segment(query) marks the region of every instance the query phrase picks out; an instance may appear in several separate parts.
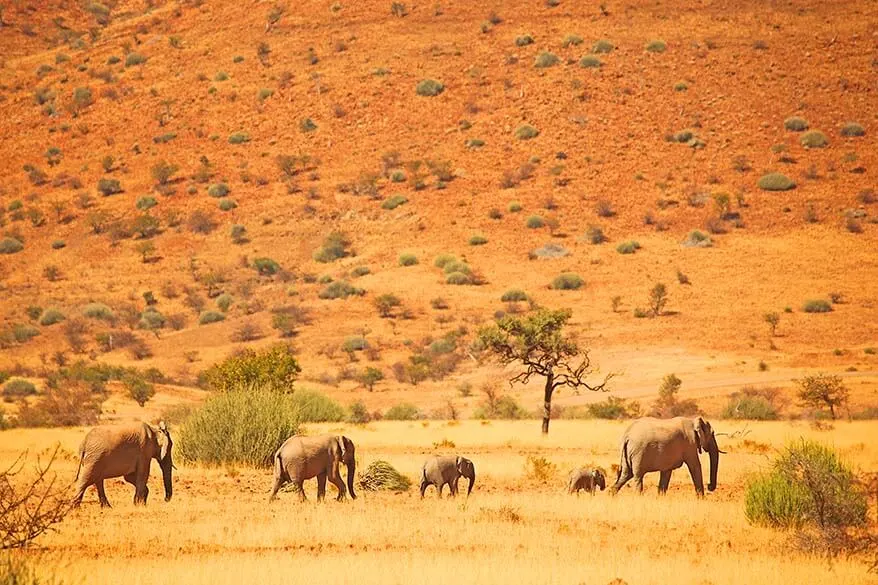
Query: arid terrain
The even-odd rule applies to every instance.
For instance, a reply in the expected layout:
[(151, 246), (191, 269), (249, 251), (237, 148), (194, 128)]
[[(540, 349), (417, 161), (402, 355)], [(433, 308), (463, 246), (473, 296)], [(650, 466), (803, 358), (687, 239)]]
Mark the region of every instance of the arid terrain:
[[(173, 418), (205, 401), (204, 370), (241, 350), (291, 344), (302, 370), (295, 387), (322, 391), (346, 407), (360, 401), (373, 416), (408, 402), (428, 421), (330, 425), (356, 438), (361, 465), (384, 458), (413, 479), (424, 457), (446, 438), (476, 461), (480, 483), (469, 502), (368, 494), (354, 502), (299, 505), (291, 493), (269, 507), (270, 471), (240, 466), (216, 469), (180, 462), (175, 500), (134, 508), (128, 486), (114, 481), (108, 490), (114, 510), (100, 512), (93, 494), (28, 556), (72, 582), (382, 582), (668, 583), (860, 583), (869, 578), (860, 559), (827, 562), (792, 551), (783, 535), (749, 525), (743, 513), (744, 483), (786, 442), (804, 435), (834, 446), (860, 472), (878, 470), (877, 425), (870, 420), (878, 410), (878, 141), (878, 5), (868, 0), (763, 2), (607, 1), (463, 2), (154, 0), (0, 0), (0, 379), (33, 382), (35, 396), (3, 397), (0, 428), (51, 388), (55, 370), (77, 362), (135, 368), (156, 380), (156, 395), (140, 407), (116, 379), (102, 399), (100, 422)], [(478, 330), (503, 314), (526, 315), (536, 307), (572, 309), (569, 331), (591, 355), (594, 383), (613, 372), (609, 393), (649, 406), (666, 374), (681, 378), (680, 398), (693, 400), (728, 438), (717, 491), (698, 501), (681, 469), (666, 499), (630, 493), (573, 498), (562, 495), (563, 477), (572, 466), (592, 461), (610, 470), (625, 422), (554, 420), (548, 437), (539, 437), (537, 421), (469, 421), (490, 388), (509, 395), (532, 414), (542, 403), (542, 379), (508, 386), (516, 367), (504, 368), (473, 345)], [(85, 429), (19, 429), (0, 431), (0, 467), (26, 448), (31, 458), (61, 442), (61, 476), (75, 475), (75, 449)], [(838, 375), (851, 393), (842, 422), (812, 424), (817, 412), (796, 400), (794, 379), (820, 372)], [(732, 394), (746, 387), (775, 393), (783, 422), (718, 421)], [(555, 395), (556, 416), (605, 399), (607, 395), (561, 388)], [(543, 456), (558, 467), (544, 483), (524, 472), (527, 456)], [(666, 304), (652, 312), (651, 292), (665, 284)], [(369, 367), (383, 375), (370, 390), (362, 380)]]

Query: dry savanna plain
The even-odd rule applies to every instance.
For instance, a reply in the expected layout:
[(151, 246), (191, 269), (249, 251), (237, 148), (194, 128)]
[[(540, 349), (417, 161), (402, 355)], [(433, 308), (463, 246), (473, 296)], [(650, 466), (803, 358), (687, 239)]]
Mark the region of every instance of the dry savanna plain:
[[(859, 475), (878, 471), (878, 185), (878, 4), (869, 0), (816, 1), (540, 0), (469, 3), (456, 1), (0, 0), (0, 470), (27, 452), (24, 476), (60, 444), (53, 471), (64, 486), (76, 475), (78, 445), (87, 429), (63, 411), (80, 411), (82, 383), (58, 373), (74, 364), (135, 369), (154, 385), (155, 395), (139, 406), (118, 374), (100, 394), (96, 423), (171, 420), (173, 435), (209, 397), (202, 372), (237, 352), (288, 344), (302, 368), (295, 387), (322, 392), (348, 409), (356, 402), (372, 422), (305, 424), (304, 433), (341, 432), (356, 441), (359, 470), (380, 458), (413, 480), (430, 453), (467, 454), (477, 466), (477, 486), (469, 499), (362, 492), (356, 501), (316, 503), (313, 481), (305, 505), (289, 492), (270, 505), (271, 470), (240, 465), (209, 467), (177, 457), (175, 496), (165, 504), (154, 465), (149, 505), (135, 508), (130, 487), (116, 479), (107, 484), (111, 510), (100, 510), (94, 491), (51, 532), (14, 555), (67, 583), (436, 583), (857, 583), (875, 581), (862, 556), (832, 561), (799, 551), (788, 534), (749, 524), (744, 514), (745, 486), (786, 444), (803, 436), (832, 446)], [(613, 372), (608, 395), (638, 402), (647, 412), (665, 375), (680, 378), (679, 400), (692, 400), (720, 435), (719, 488), (697, 499), (684, 468), (675, 473), (668, 495), (659, 498), (650, 475), (646, 492), (567, 496), (562, 486), (570, 468), (593, 463), (612, 473), (626, 421), (573, 420), (608, 394), (559, 388), (549, 436), (539, 433), (543, 378), (507, 385), (519, 370), (477, 350), (476, 333), (502, 315), (528, 316), (538, 307), (573, 311), (566, 330), (592, 358), (591, 384)], [(796, 380), (817, 373), (836, 374), (851, 393), (836, 422), (796, 398)], [(747, 386), (770, 397), (781, 420), (744, 421), (728, 399)], [(475, 420), (487, 391), (520, 404), (527, 420)], [(416, 421), (376, 420), (403, 402)], [(551, 464), (535, 475), (528, 458), (543, 458)]]

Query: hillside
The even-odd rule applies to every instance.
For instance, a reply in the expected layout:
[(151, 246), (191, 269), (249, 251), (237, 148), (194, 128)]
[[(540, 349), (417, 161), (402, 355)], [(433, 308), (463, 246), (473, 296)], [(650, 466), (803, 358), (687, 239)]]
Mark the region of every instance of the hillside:
[[(381, 407), (401, 399), (436, 407), (462, 383), (503, 382), (497, 367), (473, 362), (462, 349), (497, 311), (523, 310), (500, 301), (505, 290), (520, 289), (541, 306), (573, 308), (575, 330), (603, 371), (625, 372), (612, 389), (622, 395), (643, 396), (671, 371), (704, 396), (735, 390), (742, 382), (783, 384), (806, 369), (857, 370), (856, 389), (865, 404), (877, 396), (874, 346), (878, 345), (876, 186), (878, 103), (875, 84), (878, 6), (867, 1), (766, 3), (682, 2), (577, 3), (407, 4), (393, 15), (390, 2), (153, 2), (52, 2), (37, 10), (17, 1), (1, 13), (0, 224), (9, 254), (0, 254), (1, 368), (38, 369), (60, 351), (109, 363), (158, 368), (183, 385), (194, 384), (198, 372), (242, 346), (263, 347), (281, 341), (273, 321), (291, 328), (307, 384)], [(391, 367), (454, 331), (460, 363), (450, 376), (413, 385), (395, 380)], [(433, 260), (444, 253), (465, 261), (478, 284), (451, 285)], [(666, 283), (669, 299), (664, 316), (636, 318), (656, 283)], [(313, 254), (333, 231), (350, 241), (346, 256), (318, 263)], [(371, 364), (387, 377), (370, 394), (347, 378)], [(364, 292), (337, 301), (319, 298), (330, 280), (347, 281)], [(103, 352), (97, 335), (130, 330), (140, 342)], [(784, 173), (796, 186), (786, 191), (764, 191), (757, 184), (769, 172)], [(391, 318), (380, 318), (373, 301), (388, 292), (403, 302)], [(577, 290), (552, 290), (548, 285), (561, 273), (577, 273), (586, 283)], [(59, 310), (66, 320), (43, 326), (26, 310), (31, 306)], [(373, 351), (345, 353), (342, 343), (363, 334)], [(803, 305), (835, 295), (831, 313), (807, 313)], [(682, 245), (693, 229), (710, 235), (711, 247)], [(826, 138), (784, 128), (794, 115)], [(559, 258), (538, 258), (533, 252), (549, 243), (563, 247)], [(435, 96), (418, 95), (423, 80), (436, 80), (444, 88)], [(153, 292), (160, 317), (144, 316), (146, 291)], [(762, 316), (769, 311), (781, 315), (774, 338)], [(221, 322), (198, 325), (207, 310), (225, 315)], [(607, 240), (593, 245), (586, 234), (597, 225)], [(630, 255), (616, 249), (632, 239), (641, 246)], [(415, 255), (417, 264), (401, 266), (404, 254)], [(537, 135), (521, 139), (524, 124)], [(530, 407), (540, 396), (521, 395)]]

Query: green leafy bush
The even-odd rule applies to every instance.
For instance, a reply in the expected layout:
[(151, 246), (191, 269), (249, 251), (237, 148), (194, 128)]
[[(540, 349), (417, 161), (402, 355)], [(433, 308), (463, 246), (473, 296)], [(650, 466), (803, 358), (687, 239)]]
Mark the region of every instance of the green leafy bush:
[(770, 191), (785, 191), (795, 188), (796, 184), (786, 176), (780, 173), (773, 172), (762, 176), (758, 182), (758, 187), (763, 190)]
[(480, 246), (488, 243), (487, 238), (481, 235), (472, 235), (468, 241), (469, 245), (474, 246)]
[(31, 325), (23, 324), (17, 324), (13, 326), (11, 333), (15, 342), (22, 344), (27, 342), (40, 334), (39, 330)]
[(314, 260), (321, 263), (328, 263), (349, 255), (348, 247), (352, 244), (344, 233), (336, 231), (330, 233), (324, 240), (322, 247), (317, 249), (312, 255)]
[(401, 195), (394, 195), (384, 200), (381, 206), (384, 209), (388, 210), (392, 210), (408, 202), (408, 200), (405, 196)]
[(551, 282), (550, 287), (555, 290), (576, 290), (580, 288), (584, 285), (584, 280), (578, 275), (574, 273), (562, 273)]
[(243, 464), (266, 467), (272, 465), (273, 455), (284, 441), (298, 432), (300, 411), (293, 394), (263, 390), (249, 391), (235, 390), (211, 395), (201, 408), (188, 418), (181, 430), (177, 447), (184, 460), (205, 465)]
[(731, 395), (722, 413), (722, 418), (744, 420), (775, 420), (779, 418), (779, 414), (777, 408), (770, 399), (756, 391), (751, 389), (745, 389)]
[(233, 200), (227, 198), (219, 199), (218, 206), (221, 211), (229, 211), (233, 209), (237, 208), (237, 203)]
[(65, 318), (64, 314), (60, 311), (53, 308), (48, 308), (42, 315), (39, 322), (41, 326), (50, 326), (58, 323), (64, 320)]
[(519, 47), (523, 47), (528, 45), (533, 44), (534, 40), (532, 36), (528, 34), (519, 36), (515, 38), (515, 45)]
[(829, 301), (821, 299), (816, 300), (807, 300), (803, 307), (803, 311), (807, 313), (825, 313), (833, 311), (832, 305)]
[(472, 283), (472, 279), (470, 275), (462, 272), (454, 272), (446, 274), (446, 283), (453, 285), (467, 285)]
[(441, 254), (435, 258), (434, 262), (434, 266), (440, 268), (444, 268), (448, 264), (457, 261), (456, 257), (450, 254)]
[(640, 417), (640, 404), (635, 401), (630, 402), (625, 399), (611, 396), (605, 400), (587, 405), (587, 413), (594, 418), (615, 420)]
[(422, 417), (418, 408), (412, 404), (408, 403), (401, 403), (393, 406), (386, 411), (383, 416), (384, 420), (407, 421), (416, 420)]
[(623, 242), (617, 245), (616, 251), (621, 254), (633, 254), (642, 246), (636, 241), (629, 241)]
[(223, 313), (215, 311), (204, 311), (199, 317), (198, 321), (200, 325), (206, 325), (214, 323), (224, 321), (226, 316)]
[(559, 63), (559, 58), (554, 54), (550, 52), (540, 52), (535, 59), (534, 66), (538, 68), (546, 68), (551, 67)]
[(84, 306), (81, 313), (86, 317), (93, 319), (97, 319), (111, 322), (115, 320), (115, 315), (110, 307), (102, 303), (94, 302)]
[(37, 394), (37, 390), (34, 384), (24, 379), (12, 379), (3, 386), (3, 396), (9, 398), (18, 398)]
[(597, 245), (602, 243), (606, 241), (607, 239), (602, 230), (599, 226), (592, 225), (587, 229), (586, 236), (586, 240), (592, 244)]
[(581, 36), (574, 34), (567, 34), (562, 41), (562, 48), (568, 48), (571, 46), (578, 46), (582, 44), (584, 40)]
[(824, 148), (828, 143), (826, 136), (821, 132), (817, 130), (811, 130), (802, 135), (800, 141), (801, 145), (807, 148)]
[(416, 87), (416, 93), (421, 96), (432, 97), (439, 95), (444, 91), (444, 86), (441, 82), (431, 79), (426, 79), (419, 82)]
[(520, 203), (516, 201), (515, 201), (508, 203), (507, 210), (511, 213), (516, 213), (521, 211), (522, 207)]
[(236, 132), (229, 135), (228, 140), (229, 144), (238, 145), (250, 142), (251, 138), (249, 134), (245, 132)]
[(465, 274), (469, 276), (472, 272), (471, 268), (464, 262), (456, 259), (444, 264), (443, 268), (444, 274), (449, 274), (457, 272)]
[(399, 256), (398, 261), (399, 265), (404, 267), (416, 265), (418, 264), (418, 260), (416, 255), (408, 253), (404, 253)]
[(330, 422), (341, 422), (345, 420), (347, 414), (345, 408), (340, 404), (321, 392), (303, 389), (297, 389), (293, 394), (293, 403), (297, 410), (299, 420), (303, 423)]
[(807, 121), (803, 118), (796, 116), (787, 118), (784, 122), (784, 128), (789, 131), (802, 132), (808, 129), (809, 125)]
[(592, 52), (596, 54), (607, 54), (613, 51), (615, 48), (614, 44), (610, 41), (605, 39), (601, 39), (596, 42), (592, 48)]
[(514, 133), (515, 137), (520, 140), (529, 140), (538, 136), (540, 132), (534, 127), (528, 124), (523, 124), (516, 129)]
[(287, 393), (292, 391), (293, 385), (299, 374), (301, 369), (290, 347), (284, 344), (277, 344), (269, 348), (258, 351), (248, 349), (241, 351), (210, 367), (203, 375), (204, 381), (209, 389), (222, 392), (267, 390), (277, 393)]
[(473, 418), (484, 420), (494, 419), (507, 420), (515, 420), (527, 417), (527, 411), (520, 406), (513, 396), (504, 395), (497, 398), (493, 402), (487, 401), (475, 409), (473, 413)]
[(666, 51), (667, 47), (666, 43), (662, 40), (653, 40), (648, 42), (644, 49), (648, 52), (657, 53), (662, 53)]
[(537, 229), (541, 228), (545, 226), (545, 220), (541, 216), (537, 215), (532, 215), (527, 218), (526, 223), (526, 227), (530, 229)]
[(97, 190), (104, 196), (108, 196), (122, 192), (120, 181), (116, 179), (102, 178), (98, 181)]
[(363, 289), (355, 287), (346, 281), (337, 281), (330, 284), (317, 294), (320, 299), (333, 299), (346, 298), (350, 296), (361, 296), (366, 293)]
[(501, 302), (518, 302), (527, 301), (528, 297), (526, 293), (522, 290), (518, 289), (508, 289), (501, 297)]
[(745, 497), (745, 515), (751, 523), (786, 529), (799, 529), (809, 525), (825, 529), (861, 526), (866, 523), (868, 507), (866, 495), (853, 472), (830, 447), (802, 439), (789, 445), (774, 462), (770, 470), (755, 477), (747, 485)]
[(228, 311), (231, 306), (233, 301), (233, 297), (227, 293), (223, 293), (216, 298), (216, 304), (219, 309), (224, 313), (228, 312)]
[(22, 242), (15, 238), (10, 237), (6, 237), (0, 240), (0, 254), (13, 254), (19, 252), (25, 248)]
[(126, 68), (135, 66), (143, 64), (147, 61), (147, 57), (141, 54), (135, 52), (131, 52), (126, 55), (125, 62), (124, 64)]
[(674, 91), (680, 92), (687, 91), (689, 86), (686, 82), (682, 81), (675, 83), (673, 87)]
[(584, 55), (580, 60), (578, 65), (582, 68), (601, 68), (602, 64), (601, 60), (597, 56), (593, 55)]
[(841, 130), (840, 134), (845, 137), (861, 137), (865, 135), (865, 128), (859, 123), (852, 122), (844, 125)]
[(253, 266), (260, 275), (269, 276), (277, 274), (281, 268), (279, 264), (271, 258), (263, 257), (253, 259)]
[(157, 205), (158, 203), (155, 197), (149, 196), (145, 196), (139, 198), (136, 203), (136, 207), (138, 210), (145, 211)]
[(208, 193), (211, 197), (220, 198), (227, 196), (230, 192), (229, 186), (225, 183), (217, 183), (209, 186), (208, 189)]

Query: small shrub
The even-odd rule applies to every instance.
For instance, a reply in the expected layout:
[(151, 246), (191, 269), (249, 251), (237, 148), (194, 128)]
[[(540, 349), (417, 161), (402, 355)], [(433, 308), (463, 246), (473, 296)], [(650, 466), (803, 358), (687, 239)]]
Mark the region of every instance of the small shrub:
[(545, 220), (540, 216), (536, 215), (532, 215), (527, 218), (526, 223), (527, 228), (532, 229), (537, 229), (541, 228), (545, 226)]
[(758, 182), (759, 188), (768, 191), (785, 191), (795, 188), (796, 184), (791, 179), (780, 173), (768, 173), (760, 178)]
[(260, 275), (268, 276), (272, 276), (278, 273), (281, 269), (279, 264), (271, 258), (263, 257), (261, 258), (257, 258), (253, 260), (253, 266)]
[(314, 131), (318, 128), (315, 122), (310, 118), (305, 118), (299, 121), (299, 129), (304, 133), (309, 133)]
[(472, 279), (470, 275), (462, 272), (451, 272), (446, 275), (446, 283), (453, 285), (467, 285), (472, 283)]
[(840, 134), (845, 137), (861, 137), (865, 135), (865, 130), (863, 126), (857, 123), (848, 123), (841, 128)]
[(526, 124), (520, 126), (515, 130), (514, 135), (517, 139), (522, 140), (529, 140), (534, 138), (539, 135), (539, 131), (533, 126)]
[(808, 148), (824, 148), (828, 143), (826, 136), (821, 132), (817, 130), (811, 130), (802, 135), (800, 142), (803, 147)]
[(222, 211), (226, 212), (237, 208), (237, 204), (233, 199), (223, 198), (218, 203), (218, 208)]
[(213, 218), (208, 214), (199, 210), (195, 210), (189, 217), (187, 223), (188, 228), (194, 233), (207, 234), (211, 233), (217, 226), (217, 224)]
[(730, 419), (749, 420), (775, 420), (779, 418), (779, 414), (775, 405), (767, 398), (752, 391), (737, 393), (731, 395), (722, 413), (722, 418)]
[(528, 45), (533, 44), (534, 40), (532, 36), (528, 34), (525, 34), (515, 38), (515, 45), (519, 47), (523, 47)]
[(667, 47), (666, 43), (662, 40), (651, 40), (645, 47), (646, 52), (658, 53), (662, 53), (666, 51)]
[(336, 231), (329, 234), (324, 240), (322, 247), (316, 250), (312, 255), (313, 259), (318, 262), (325, 263), (331, 262), (349, 255), (348, 248), (352, 242), (341, 232)]
[(599, 58), (594, 55), (584, 55), (580, 60), (578, 65), (582, 68), (599, 68), (603, 65)]
[(468, 241), (469, 245), (474, 246), (480, 246), (485, 244), (488, 242), (487, 238), (481, 235), (472, 235)]
[(387, 462), (381, 460), (377, 460), (370, 463), (358, 479), (358, 486), (364, 491), (378, 491), (405, 492), (411, 487), (411, 480), (400, 473)]
[(597, 245), (602, 243), (606, 241), (607, 239), (601, 228), (598, 226), (592, 225), (587, 229), (586, 236), (586, 240), (592, 244)]
[(138, 199), (136, 203), (136, 207), (138, 210), (145, 211), (157, 205), (158, 203), (156, 199), (151, 196), (145, 196)]
[(204, 311), (199, 317), (199, 325), (206, 325), (223, 321), (225, 320), (225, 316), (223, 313), (215, 311)]
[(640, 404), (635, 401), (630, 402), (625, 399), (611, 396), (604, 401), (591, 404), (587, 406), (587, 411), (590, 416), (594, 418), (616, 420), (639, 417), (640, 413)]
[(112, 310), (107, 305), (100, 303), (94, 302), (88, 304), (83, 307), (82, 312), (83, 316), (93, 319), (96, 319), (111, 322), (115, 320), (115, 316)]
[(673, 87), (674, 91), (678, 92), (682, 92), (687, 91), (689, 86), (686, 82), (682, 81), (675, 83)]
[(809, 125), (807, 121), (803, 118), (794, 116), (794, 117), (787, 118), (784, 122), (784, 128), (789, 131), (802, 132), (808, 129)]
[(634, 240), (620, 243), (616, 248), (616, 251), (621, 254), (633, 254), (637, 250), (641, 248), (640, 244)]
[(520, 302), (527, 301), (530, 299), (527, 295), (523, 290), (517, 289), (508, 289), (501, 297), (501, 302)]
[(38, 394), (34, 384), (24, 379), (12, 379), (3, 386), (3, 396), (7, 398), (19, 398)]
[(355, 267), (351, 272), (351, 275), (355, 277), (359, 277), (367, 275), (371, 273), (370, 267), (363, 265)]
[(554, 278), (550, 285), (550, 288), (556, 290), (576, 290), (580, 288), (584, 285), (584, 280), (578, 275), (574, 273), (564, 273)]
[(383, 416), (383, 420), (407, 421), (418, 420), (421, 416), (420, 410), (412, 404), (408, 403), (401, 403), (393, 406), (386, 411)]
[(398, 261), (399, 265), (404, 267), (409, 266), (418, 265), (418, 259), (414, 254), (406, 253), (400, 255)]
[(388, 210), (392, 210), (408, 202), (408, 200), (405, 196), (401, 195), (394, 195), (384, 200), (381, 206), (384, 209)]
[(507, 210), (511, 213), (516, 213), (521, 211), (522, 207), (520, 203), (516, 201), (515, 201), (508, 203)]
[(362, 401), (356, 401), (350, 405), (349, 410), (348, 422), (354, 424), (364, 424), (369, 422), (372, 418), (365, 405)]
[(592, 52), (596, 54), (607, 54), (613, 51), (615, 47), (611, 41), (603, 39), (597, 41), (592, 48)]
[(97, 189), (104, 197), (116, 194), (123, 192), (119, 181), (115, 179), (103, 178), (98, 181)]
[(211, 184), (208, 189), (208, 193), (211, 197), (220, 198), (227, 196), (230, 192), (230, 189), (228, 185), (224, 183)]
[(419, 82), (416, 87), (416, 92), (419, 96), (432, 97), (439, 95), (444, 91), (445, 87), (441, 82), (431, 79), (426, 79)]
[(578, 35), (574, 34), (567, 34), (562, 41), (562, 48), (568, 48), (571, 46), (580, 46), (583, 42), (583, 38)]
[(559, 63), (559, 58), (551, 52), (540, 52), (535, 59), (534, 66), (538, 68), (546, 68), (554, 66)]
[(40, 318), (39, 324), (42, 326), (50, 326), (58, 323), (64, 321), (65, 317), (63, 313), (56, 309), (50, 308), (45, 311)]
[(712, 240), (710, 236), (698, 230), (692, 230), (683, 241), (682, 245), (686, 247), (711, 247), (713, 244)]
[(807, 313), (823, 313), (830, 312), (833, 310), (832, 306), (830, 302), (822, 299), (817, 300), (807, 300), (803, 307), (803, 311)]
[(251, 138), (249, 134), (245, 132), (236, 132), (229, 135), (228, 140), (229, 144), (238, 145), (250, 142)]
[(227, 313), (233, 302), (233, 297), (227, 293), (223, 293), (217, 297), (215, 302), (217, 306), (223, 313)]
[(595, 211), (599, 217), (608, 218), (617, 215), (610, 201), (603, 199), (596, 203)]
[(124, 66), (127, 68), (143, 64), (147, 61), (147, 57), (141, 54), (135, 52), (131, 52), (126, 55)]
[(324, 300), (333, 299), (346, 298), (350, 296), (361, 296), (365, 294), (364, 290), (356, 287), (345, 281), (336, 281), (325, 287), (318, 295), (319, 298)]
[(10, 237), (6, 237), (0, 240), (0, 254), (12, 254), (17, 253), (23, 250), (24, 246), (21, 241), (15, 238)]

